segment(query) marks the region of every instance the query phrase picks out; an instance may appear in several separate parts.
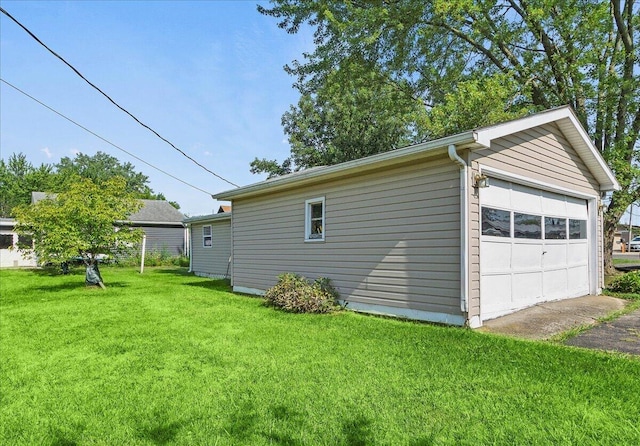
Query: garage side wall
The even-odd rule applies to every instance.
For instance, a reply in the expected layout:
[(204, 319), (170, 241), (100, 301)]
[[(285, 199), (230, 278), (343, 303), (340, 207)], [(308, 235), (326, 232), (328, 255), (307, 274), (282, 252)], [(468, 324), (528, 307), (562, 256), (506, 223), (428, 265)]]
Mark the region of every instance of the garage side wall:
[[(295, 272), (310, 278), (329, 277), (350, 308), (458, 324), (465, 323), (460, 308), (459, 168), (448, 159), (441, 158), (433, 161), (417, 163), (350, 178), (346, 178), (284, 192), (247, 199), (236, 199), (233, 203), (234, 285), (237, 290), (263, 291), (275, 284), (278, 275), (284, 272)], [(325, 242), (305, 242), (305, 201), (322, 197), (325, 201)]]
[[(230, 273), (229, 259), (231, 255), (231, 219), (225, 219), (220, 221), (202, 222), (192, 223), (190, 233), (191, 241), (192, 271), (197, 275), (206, 277), (219, 278), (229, 277)], [(211, 224), (212, 243), (212, 247), (204, 247), (203, 242), (203, 226)]]
[[(473, 175), (478, 173), (481, 165), (490, 167), (562, 188), (590, 195), (599, 195), (599, 185), (584, 163), (555, 124), (547, 124), (495, 140), (490, 148), (478, 150), (468, 153), (468, 161), (472, 167), (469, 172), (471, 185)], [(470, 265), (470, 286), (469, 317), (480, 316), (480, 203), (477, 191), (472, 189), (470, 197), (470, 224), (469, 231), (471, 244)], [(602, 225), (598, 223), (598, 277), (602, 278)]]

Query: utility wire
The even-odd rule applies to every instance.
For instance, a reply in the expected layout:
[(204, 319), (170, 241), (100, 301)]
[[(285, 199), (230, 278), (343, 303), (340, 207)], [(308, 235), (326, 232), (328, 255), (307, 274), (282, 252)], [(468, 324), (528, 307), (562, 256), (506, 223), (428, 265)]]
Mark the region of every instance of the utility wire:
[(133, 119), (139, 124), (151, 132), (185, 157), (206, 171), (225, 182), (235, 187), (239, 187), (238, 185), (228, 180), (204, 166), (180, 149), (149, 126), (140, 121), (138, 118), (116, 102), (108, 95), (98, 87), (86, 78), (72, 65), (45, 44), (34, 34), (4, 9), (0, 6), (0, 11), (13, 21), (53, 55), (61, 61), (77, 74), (83, 80), (100, 93), (115, 106)]
[(156, 170), (190, 187), (211, 196), (211, 193), (189, 183), (153, 165), (141, 158), (135, 155), (94, 132), (42, 102), (4, 79), (0, 78), (0, 81), (24, 95), (63, 118), (103, 141), (121, 151), (143, 163)]

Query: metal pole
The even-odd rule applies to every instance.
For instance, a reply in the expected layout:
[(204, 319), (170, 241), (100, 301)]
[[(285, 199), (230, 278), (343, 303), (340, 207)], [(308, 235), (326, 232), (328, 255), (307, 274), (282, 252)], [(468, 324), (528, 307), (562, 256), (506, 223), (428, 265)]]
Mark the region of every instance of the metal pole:
[(141, 260), (140, 273), (142, 274), (144, 270), (145, 257), (146, 247), (146, 234), (143, 234), (142, 246), (141, 253)]

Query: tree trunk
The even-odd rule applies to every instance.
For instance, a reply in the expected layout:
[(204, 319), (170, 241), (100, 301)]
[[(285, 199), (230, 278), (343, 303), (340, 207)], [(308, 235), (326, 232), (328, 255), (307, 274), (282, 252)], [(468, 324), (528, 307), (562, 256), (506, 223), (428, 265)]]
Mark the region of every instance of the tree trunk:
[(616, 228), (617, 230), (617, 219), (611, 217), (609, 212), (604, 215), (603, 228), (603, 250), (604, 272), (605, 275), (613, 275), (617, 272), (613, 264), (613, 247)]
[(97, 263), (93, 263), (86, 266), (86, 272), (85, 281), (86, 285), (99, 285), (102, 289), (106, 289), (99, 271), (98, 265)]

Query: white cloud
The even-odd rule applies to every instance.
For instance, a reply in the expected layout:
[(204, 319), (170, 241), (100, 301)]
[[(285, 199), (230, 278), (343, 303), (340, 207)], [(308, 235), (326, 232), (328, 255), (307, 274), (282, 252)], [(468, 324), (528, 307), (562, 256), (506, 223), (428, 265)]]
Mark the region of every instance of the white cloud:
[(205, 151), (202, 153), (206, 156), (212, 156), (212, 153), (209, 151)]
[(75, 149), (70, 149), (69, 152), (73, 155), (75, 155), (73, 156), (80, 154), (78, 153), (82, 153), (79, 150)]
[(51, 159), (53, 155), (48, 147), (44, 147), (46, 148), (41, 149), (41, 153), (42, 151), (46, 156), (49, 159)]

